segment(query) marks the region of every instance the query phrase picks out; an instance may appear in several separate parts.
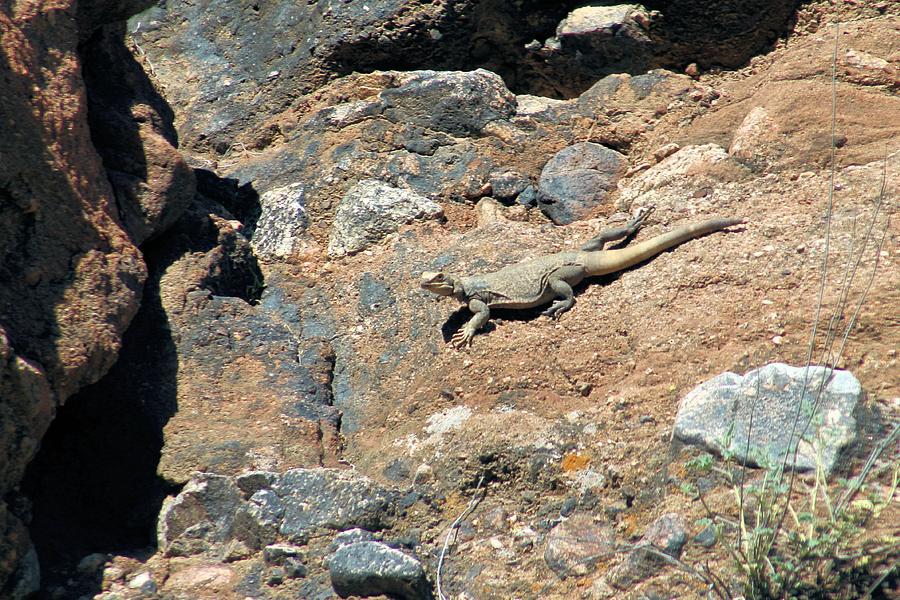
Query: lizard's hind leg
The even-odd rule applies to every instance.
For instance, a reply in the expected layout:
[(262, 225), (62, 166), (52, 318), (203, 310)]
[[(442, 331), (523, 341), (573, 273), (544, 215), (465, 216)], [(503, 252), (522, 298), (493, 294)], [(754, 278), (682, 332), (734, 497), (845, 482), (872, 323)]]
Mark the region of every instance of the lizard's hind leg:
[(597, 251), (602, 250), (607, 243), (633, 236), (640, 228), (650, 213), (652, 213), (655, 207), (652, 206), (640, 208), (632, 219), (625, 225), (621, 227), (606, 229), (596, 236), (583, 244), (580, 249), (583, 251)]
[(549, 285), (555, 294), (562, 298), (554, 300), (550, 307), (540, 313), (553, 318), (559, 317), (559, 316), (573, 307), (575, 302), (573, 289), (564, 279), (551, 279)]

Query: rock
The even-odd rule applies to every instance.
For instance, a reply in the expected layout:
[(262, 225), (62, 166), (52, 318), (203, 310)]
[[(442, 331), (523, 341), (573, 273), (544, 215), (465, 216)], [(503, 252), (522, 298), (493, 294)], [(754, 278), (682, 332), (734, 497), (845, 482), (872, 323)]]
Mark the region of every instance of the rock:
[(763, 146), (777, 142), (780, 133), (777, 124), (763, 107), (757, 106), (749, 112), (735, 132), (728, 150), (729, 155), (745, 160), (759, 160), (761, 156), (769, 155)]
[(566, 101), (542, 96), (538, 96), (526, 94), (521, 94), (516, 96), (517, 104), (516, 117), (521, 118), (533, 117), (548, 118), (552, 120), (556, 120), (556, 113), (561, 112), (566, 112), (570, 104)]
[[(558, 25), (556, 33), (561, 53), (574, 55), (572, 59), (583, 70), (599, 77), (606, 74), (624, 72), (639, 73), (648, 70), (652, 62), (652, 48), (649, 36), (650, 15), (643, 6), (635, 4), (622, 4), (610, 6), (588, 6), (575, 9)], [(553, 43), (549, 47), (552, 52)]]
[[(80, 44), (101, 24), (81, 3), (63, 0), (49, 9), (35, 0), (0, 5), (3, 33), (0, 42), (0, 192), (0, 344), (0, 496), (4, 500), (21, 480), (27, 464), (34, 456), (58, 406), (78, 390), (100, 379), (115, 361), (125, 331), (138, 308), (146, 271), (142, 256), (124, 228), (108, 176), (92, 139)], [(0, 500), (0, 593), (19, 599), (32, 591), (38, 580), (37, 561), (23, 523)], [(124, 0), (103, 16), (134, 14), (146, 6), (146, 2)], [(137, 94), (125, 81), (119, 89), (130, 99)], [(141, 140), (131, 138), (129, 149), (139, 149)]]
[(542, 170), (539, 183), (540, 193), (539, 204), (544, 212), (556, 223), (561, 225), (571, 223), (586, 215), (590, 209), (603, 203), (606, 196), (615, 186), (617, 181), (627, 168), (627, 159), (620, 153), (595, 143), (583, 142), (562, 149), (547, 162)]
[(404, 553), (377, 542), (363, 541), (341, 546), (328, 558), (327, 562), (334, 590), (340, 597), (359, 596), (367, 597), (382, 594), (407, 600), (426, 600), (432, 598), (431, 588), (426, 578), (424, 568), (418, 560)]
[[(472, 64), (461, 59), (469, 54), (473, 29), (465, 24), (479, 18), (474, 6), (412, 5), (400, 0), (386, 0), (371, 4), (347, 3), (260, 5), (244, 0), (215, 0), (202, 10), (190, 5), (158, 5), (130, 21), (129, 27), (180, 114), (193, 116), (181, 122), (180, 135), (186, 145), (201, 151), (228, 152), (236, 138), (248, 131), (260, 130), (251, 142), (257, 147), (265, 147), (279, 132), (278, 126), (268, 133), (269, 119), (294, 99), (310, 93), (341, 74), (372, 71), (404, 55), (404, 71), (426, 64)], [(401, 93), (413, 102), (390, 103), (386, 108), (412, 112), (424, 120), (453, 128), (475, 124), (501, 106), (476, 99), (483, 90), (477, 80), (493, 80), (489, 87), (505, 88), (497, 75), (481, 70), (453, 75), (423, 71), (406, 79), (412, 88)], [(367, 103), (356, 105), (353, 97), (345, 112), (355, 115), (365, 112)], [(431, 76), (438, 81), (421, 85), (416, 80)], [(436, 61), (427, 57), (445, 55)]]
[(234, 569), (226, 565), (205, 563), (188, 563), (183, 567), (170, 573), (163, 585), (162, 590), (163, 594), (172, 593), (178, 597), (221, 597), (221, 593), (215, 593), (227, 588), (238, 576)]
[(105, 563), (110, 559), (110, 555), (102, 553), (92, 553), (82, 558), (77, 565), (77, 569), (80, 573), (89, 574), (94, 574), (101, 570)]
[(624, 561), (609, 571), (605, 577), (606, 581), (613, 586), (620, 589), (625, 589), (651, 577), (668, 563), (655, 552), (646, 549), (647, 546), (652, 546), (657, 550), (678, 559), (687, 540), (687, 536), (684, 520), (678, 513), (667, 513), (658, 518), (648, 529), (636, 546), (627, 556)]
[(270, 489), (257, 492), (250, 499), (250, 512), (258, 522), (273, 529), (290, 540), (301, 541), (313, 532), (323, 529), (341, 530), (356, 527), (378, 529), (387, 523), (395, 511), (395, 505), (399, 495), (396, 491), (382, 488), (366, 477), (352, 472), (332, 469), (293, 469), (284, 473)]
[[(299, 340), (296, 332), (322, 317), (309, 311), (301, 321), (296, 303), (285, 296), (276, 275), (264, 278), (247, 238), (232, 226), (230, 213), (203, 194), (171, 229), (155, 240), (147, 254), (154, 274), (134, 325), (135, 332), (123, 348), (120, 361), (94, 392), (93, 401), (101, 406), (98, 417), (124, 412), (103, 406), (135, 403), (135, 412), (150, 411), (166, 442), (159, 460), (158, 472), (171, 481), (184, 483), (197, 471), (226, 475), (336, 464), (339, 414), (333, 403), (330, 382), (335, 359), (333, 349), (327, 342)], [(258, 429), (265, 422), (266, 434)]]
[(338, 533), (333, 539), (330, 546), (332, 553), (340, 547), (344, 545), (367, 541), (375, 541), (375, 537), (372, 532), (358, 528), (354, 528)]
[[(811, 366), (806, 377), (804, 368), (774, 363), (749, 372), (743, 377), (731, 372), (723, 373), (695, 388), (680, 401), (673, 434), (683, 442), (701, 446), (720, 455), (726, 452), (752, 466), (780, 465), (785, 455), (798, 448), (795, 468), (801, 471), (815, 470), (818, 454), (827, 475), (836, 465), (840, 451), (856, 439), (855, 409), (864, 396), (859, 382), (850, 372)], [(817, 393), (826, 375), (828, 380), (809, 428), (798, 443), (814, 404)], [(800, 411), (793, 441), (791, 436), (798, 411)], [(805, 378), (806, 386), (798, 406)], [(750, 430), (751, 414), (754, 421)]]
[(418, 466), (414, 475), (413, 482), (418, 485), (424, 484), (433, 481), (435, 477), (433, 468), (427, 464), (422, 464)]
[(239, 474), (235, 479), (235, 483), (242, 492), (245, 500), (261, 489), (265, 489), (271, 487), (275, 482), (278, 476), (276, 473), (261, 471), (256, 471)]
[(158, 535), (160, 547), (168, 556), (223, 555), (232, 541), (238, 541), (254, 552), (265, 545), (264, 557), (267, 562), (280, 565), (288, 555), (296, 557), (295, 547), (272, 543), (280, 536), (295, 542), (305, 541), (311, 534), (327, 529), (345, 529), (355, 527), (378, 528), (388, 523), (395, 511), (398, 492), (381, 488), (367, 478), (350, 472), (327, 469), (293, 469), (272, 478), (270, 482), (247, 499), (232, 477), (203, 473), (195, 474), (175, 498), (167, 499), (160, 513)]
[(893, 89), (900, 88), (900, 68), (883, 58), (852, 48), (846, 48), (840, 57), (840, 66), (848, 80), (858, 84), (872, 86), (885, 85)]
[(85, 63), (83, 73), (88, 93), (91, 138), (102, 159), (115, 195), (120, 217), (133, 242), (140, 245), (172, 226), (194, 198), (196, 185), (194, 173), (177, 150), (177, 139), (170, 108), (160, 96), (125, 44), (125, 23), (105, 26), (81, 46), (81, 54)]
[[(656, 205), (657, 211), (678, 208), (675, 198), (680, 199), (694, 191), (699, 186), (698, 182), (711, 179), (711, 174), (733, 161), (725, 149), (715, 144), (706, 144), (699, 146), (685, 146), (656, 164), (633, 177), (622, 182), (619, 187), (620, 193), (618, 203), (621, 207)], [(722, 177), (719, 173), (712, 182), (721, 184)]]
[(359, 301), (358, 306), (361, 313), (367, 315), (371, 315), (379, 313), (394, 306), (396, 302), (394, 295), (390, 289), (383, 281), (376, 278), (372, 273), (367, 272), (362, 274), (362, 276), (359, 281)]
[(705, 548), (709, 548), (715, 545), (717, 541), (715, 529), (712, 525), (708, 525), (695, 535), (692, 541), (697, 544)]
[(272, 544), (266, 546), (263, 550), (263, 558), (266, 563), (272, 565), (283, 566), (286, 560), (291, 558), (303, 560), (305, 556), (304, 548), (295, 545), (287, 544)]
[(609, 527), (597, 525), (588, 514), (575, 514), (552, 529), (547, 537), (547, 544), (543, 559), (555, 573), (562, 578), (575, 575), (580, 576), (591, 572), (600, 561), (611, 556), (615, 549), (614, 533)]
[(475, 210), (479, 226), (484, 226), (492, 223), (507, 221), (503, 213), (503, 206), (495, 200), (491, 198), (483, 198), (476, 203)]
[(527, 207), (532, 207), (537, 205), (539, 196), (537, 189), (533, 186), (529, 185), (516, 197), (516, 201), (519, 205)]
[(439, 205), (414, 192), (397, 188), (378, 180), (363, 180), (347, 192), (341, 200), (336, 212), (328, 249), (329, 256), (338, 257), (355, 253), (374, 244), (403, 225), (416, 219), (440, 217), (443, 213)]
[(403, 83), (399, 87), (385, 90), (380, 94), (383, 105), (383, 115), (392, 121), (410, 123), (458, 136), (464, 136), (480, 132), (492, 121), (511, 117), (516, 112), (516, 98), (507, 88), (499, 76), (482, 68), (471, 72), (451, 71), (414, 71), (405, 75)]
[(489, 181), (492, 191), (492, 197), (505, 202), (511, 202), (530, 185), (530, 181), (526, 177), (515, 171), (507, 171), (493, 174), (489, 177)]
[(305, 187), (303, 183), (298, 182), (270, 190), (261, 195), (259, 200), (261, 212), (251, 239), (251, 245), (257, 256), (265, 260), (282, 260), (296, 256), (313, 245), (310, 237), (306, 235), (306, 229), (310, 224), (305, 205)]
[(159, 546), (169, 556), (186, 556), (212, 551), (215, 544), (238, 538), (235, 523), (236, 516), (243, 503), (242, 495), (232, 479), (224, 476), (211, 474), (199, 474), (192, 478), (177, 496), (166, 500), (160, 512), (158, 531)]
[(659, 162), (678, 151), (681, 147), (676, 143), (669, 143), (657, 149), (654, 153), (654, 157), (658, 163)]
[(130, 589), (139, 591), (146, 594), (154, 594), (157, 590), (157, 585), (153, 579), (151, 573), (145, 570), (128, 581), (127, 586)]

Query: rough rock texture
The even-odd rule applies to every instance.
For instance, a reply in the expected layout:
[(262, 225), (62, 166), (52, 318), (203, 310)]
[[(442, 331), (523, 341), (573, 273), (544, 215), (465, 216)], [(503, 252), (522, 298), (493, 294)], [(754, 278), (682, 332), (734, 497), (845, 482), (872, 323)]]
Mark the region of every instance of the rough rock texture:
[(382, 594), (406, 600), (428, 600), (433, 597), (422, 564), (414, 558), (382, 543), (371, 541), (361, 541), (340, 546), (327, 560), (332, 584), (338, 595), (343, 598), (354, 596), (376, 596)]
[(605, 526), (596, 524), (589, 514), (576, 514), (558, 525), (547, 535), (547, 545), (544, 555), (544, 559), (549, 567), (560, 577), (582, 576), (592, 571), (598, 563), (611, 557), (615, 551), (615, 538), (612, 530)]
[(411, 191), (397, 188), (376, 180), (363, 180), (347, 192), (341, 200), (337, 209), (328, 248), (328, 254), (334, 258), (358, 252), (375, 243), (387, 235), (396, 231), (400, 226), (417, 219), (441, 217), (443, 212), (439, 205)]
[(379, 112), (392, 122), (403, 122), (454, 135), (464, 135), (482, 132), (487, 125), (493, 121), (509, 118), (516, 111), (515, 98), (498, 75), (482, 69), (467, 73), (461, 72), (439, 73), (432, 71), (415, 71), (403, 77), (401, 85), (382, 92)]
[[(170, 232), (157, 241), (152, 249), (157, 298), (149, 303), (168, 321), (171, 337), (167, 351), (179, 357), (177, 369), (166, 373), (148, 373), (149, 379), (164, 378), (174, 396), (168, 400), (179, 408), (165, 423), (166, 448), (161, 457), (158, 471), (168, 479), (184, 483), (193, 471), (207, 471), (231, 475), (250, 469), (281, 469), (300, 466), (334, 465), (341, 444), (337, 436), (340, 418), (334, 407), (332, 390), (333, 350), (326, 339), (299, 341), (304, 311), (300, 304), (286, 302), (276, 286), (264, 289), (264, 280), (246, 238), (234, 228), (236, 222), (228, 211), (208, 200), (196, 204)], [(256, 423), (268, 423), (266, 435), (247, 437), (248, 427)], [(207, 415), (203, 428), (190, 426), (195, 414)]]
[(125, 23), (102, 27), (80, 48), (84, 64), (83, 75), (87, 89), (89, 122), (92, 142), (101, 156), (115, 195), (119, 217), (134, 243), (139, 245), (172, 225), (194, 197), (195, 183), (193, 171), (185, 162), (178, 150), (172, 112), (124, 44)]
[(557, 224), (563, 225), (568, 224), (584, 216), (593, 208), (602, 203), (626, 169), (626, 159), (621, 153), (590, 142), (575, 144), (561, 150), (546, 163), (541, 172), (539, 184), (540, 188), (539, 204), (544, 212)]
[[(705, 382), (686, 395), (680, 402), (674, 425), (674, 436), (683, 442), (700, 445), (721, 455), (727, 453), (752, 466), (779, 465), (788, 455), (788, 463), (803, 471), (815, 470), (819, 459), (827, 475), (836, 467), (839, 453), (856, 439), (856, 409), (864, 397), (859, 381), (849, 372), (813, 366), (808, 369), (781, 364), (770, 364), (741, 376), (727, 372)], [(793, 453), (796, 448), (798, 456), (793, 464)]]
[(544, 50), (548, 55), (558, 50), (560, 54), (570, 55), (580, 70), (597, 75), (623, 72), (640, 73), (651, 68), (653, 61), (653, 49), (649, 33), (651, 18), (645, 7), (634, 4), (621, 4), (610, 6), (589, 6), (578, 8), (570, 13), (557, 27), (556, 36), (547, 40)]
[(253, 552), (277, 541), (304, 542), (323, 529), (339, 530), (354, 527), (377, 529), (387, 525), (394, 515), (397, 493), (376, 484), (368, 478), (344, 471), (327, 469), (293, 469), (280, 473), (253, 473), (236, 478), (207, 473), (195, 474), (178, 495), (167, 500), (160, 513), (158, 532), (160, 549), (170, 556), (185, 556), (214, 553), (223, 547), (224, 542), (239, 542)]
[(261, 211), (253, 233), (251, 242), (255, 255), (264, 260), (289, 260), (302, 253), (309, 245), (309, 237), (305, 235), (309, 222), (305, 205), (304, 184), (298, 182), (283, 187), (270, 190), (261, 196), (259, 200)]
[[(122, 225), (104, 165), (93, 144), (88, 116), (95, 116), (84, 84), (78, 45), (104, 23), (126, 17), (146, 7), (147, 2), (108, 2), (110, 10), (76, 10), (73, 1), (51, 3), (20, 2), (0, 8), (0, 145), (0, 398), (0, 422), (0, 496), (5, 498), (23, 474), (58, 406), (83, 385), (96, 381), (114, 362), (124, 330), (136, 311), (146, 270), (139, 254)], [(11, 573), (29, 554), (29, 541), (17, 518), (0, 503), (0, 591), (3, 596)], [(130, 150), (138, 151), (144, 140), (130, 139)], [(14, 593), (21, 596), (22, 585)]]
[[(605, 579), (609, 584), (619, 589), (625, 589), (651, 577), (668, 564), (658, 553), (664, 553), (676, 559), (680, 558), (682, 550), (687, 540), (686, 526), (682, 516), (673, 512), (663, 515), (653, 522), (632, 551), (627, 554), (624, 561), (617, 565), (606, 574)], [(652, 546), (653, 550), (647, 549)]]

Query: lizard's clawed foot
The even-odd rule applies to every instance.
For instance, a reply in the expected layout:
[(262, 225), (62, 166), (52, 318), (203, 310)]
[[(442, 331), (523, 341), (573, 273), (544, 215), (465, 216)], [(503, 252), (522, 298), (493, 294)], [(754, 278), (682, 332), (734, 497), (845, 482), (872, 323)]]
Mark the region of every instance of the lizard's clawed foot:
[(574, 302), (570, 303), (564, 300), (554, 302), (548, 309), (541, 312), (542, 315), (547, 316), (553, 319), (558, 319), (560, 316), (571, 308)]
[(458, 349), (471, 346), (474, 333), (463, 328), (456, 332), (451, 338), (450, 345)]
[(642, 225), (649, 215), (655, 211), (655, 205), (647, 205), (649, 206), (639, 207), (635, 213), (632, 222), (637, 225)]

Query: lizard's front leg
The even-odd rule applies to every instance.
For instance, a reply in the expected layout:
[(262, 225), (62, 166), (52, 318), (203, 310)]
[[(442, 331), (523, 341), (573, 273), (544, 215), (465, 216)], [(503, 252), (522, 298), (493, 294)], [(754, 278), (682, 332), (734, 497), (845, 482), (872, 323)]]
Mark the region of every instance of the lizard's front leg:
[(468, 304), (469, 310), (475, 314), (463, 327), (452, 336), (450, 343), (455, 347), (460, 348), (471, 345), (474, 334), (487, 323), (490, 317), (490, 310), (488, 305), (483, 301), (476, 299), (471, 299)]

